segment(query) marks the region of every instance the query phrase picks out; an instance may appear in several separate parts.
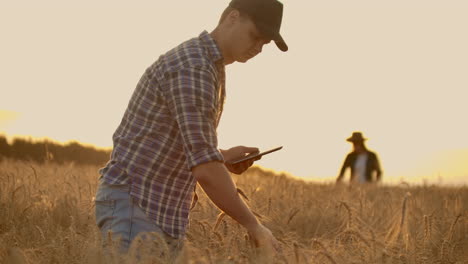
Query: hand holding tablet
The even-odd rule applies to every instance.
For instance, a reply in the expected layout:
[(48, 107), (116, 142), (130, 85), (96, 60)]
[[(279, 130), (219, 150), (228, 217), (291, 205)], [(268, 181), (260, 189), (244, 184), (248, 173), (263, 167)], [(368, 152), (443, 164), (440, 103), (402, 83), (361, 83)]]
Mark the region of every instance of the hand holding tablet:
[(282, 146), (262, 152), (254, 153), (248, 155), (244, 157), (238, 159), (227, 161), (225, 161), (231, 165), (235, 165), (249, 160), (257, 160), (262, 157), (262, 156), (279, 150), (282, 149)]

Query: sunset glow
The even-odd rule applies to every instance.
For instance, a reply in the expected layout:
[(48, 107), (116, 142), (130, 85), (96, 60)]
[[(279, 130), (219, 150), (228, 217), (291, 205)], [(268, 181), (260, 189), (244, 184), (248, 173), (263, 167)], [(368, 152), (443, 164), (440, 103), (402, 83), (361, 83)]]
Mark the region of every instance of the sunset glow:
[[(351, 150), (351, 145), (344, 140), (354, 131), (362, 131), (367, 140), (367, 146), (378, 154), (384, 171), (383, 182), (421, 182), (425, 179), (437, 183), (468, 183), (468, 126), (466, 122), (466, 99), (468, 95), (468, 36), (466, 32), (468, 5), (466, 1), (423, 1), (415, 0), (382, 2), (364, 1), (341, 1), (285, 1), (282, 33), (291, 50), (283, 54), (272, 44), (264, 48), (262, 54), (245, 64), (236, 63), (227, 67), (227, 101), (219, 129), (219, 148), (227, 148), (237, 145), (255, 146), (264, 150), (283, 145), (282, 150), (266, 156), (258, 162), (259, 166), (314, 180), (334, 180), (346, 154)], [(187, 1), (182, 9), (177, 2), (142, 1), (139, 5), (120, 1), (82, 1), (70, 4), (55, 0), (1, 3), (0, 30), (2, 37), (0, 52), (0, 90), (0, 134), (50, 138), (62, 142), (74, 140), (102, 147), (112, 147), (112, 135), (119, 123), (135, 86), (146, 68), (162, 54), (181, 42), (197, 35), (203, 30), (212, 31), (228, 1)]]

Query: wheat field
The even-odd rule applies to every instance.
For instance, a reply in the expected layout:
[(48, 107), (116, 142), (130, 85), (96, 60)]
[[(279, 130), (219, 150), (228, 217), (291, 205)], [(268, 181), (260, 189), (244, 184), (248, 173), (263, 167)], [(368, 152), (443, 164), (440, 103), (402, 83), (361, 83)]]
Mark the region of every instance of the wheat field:
[[(468, 187), (451, 188), (432, 186), (410, 186), (406, 184), (395, 186), (354, 186), (310, 183), (299, 179), (253, 167), (242, 175), (232, 175), (242, 196), (264, 224), (271, 229), (282, 245), (282, 251), (271, 259), (252, 246), (244, 229), (217, 209), (198, 188), (199, 200), (191, 215), (191, 222), (184, 248), (175, 263), (468, 263)], [(0, 263), (48, 263), (135, 263), (131, 256), (119, 259), (104, 259), (100, 245), (100, 236), (94, 221), (93, 197), (96, 189), (98, 167), (71, 164), (63, 165), (4, 160), (0, 164)], [(140, 259), (141, 263), (165, 263), (168, 259), (160, 258), (156, 259), (150, 255)]]

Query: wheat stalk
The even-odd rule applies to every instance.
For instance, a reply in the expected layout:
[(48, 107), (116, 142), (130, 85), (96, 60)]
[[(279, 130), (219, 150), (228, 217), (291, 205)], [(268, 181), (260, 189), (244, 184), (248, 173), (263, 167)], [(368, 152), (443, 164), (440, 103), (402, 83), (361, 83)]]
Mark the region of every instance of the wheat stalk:
[(215, 231), (218, 227), (221, 222), (221, 221), (224, 217), (226, 214), (224, 212), (220, 212), (222, 213), (218, 214), (216, 222), (213, 228), (213, 231)]
[[(404, 230), (404, 226), (406, 218), (407, 207), (407, 203), (408, 199), (411, 195), (411, 193), (409, 192), (407, 192), (404, 197), (402, 205), (401, 216), (400, 223), (398, 229), (397, 235), (396, 237), (397, 239), (401, 238), (403, 230)], [(408, 242), (406, 239), (405, 240), (405, 241)], [(406, 246), (407, 246), (407, 244), (406, 242)]]
[(452, 223), (450, 227), (448, 239), (448, 241), (451, 241), (452, 240), (455, 228), (455, 226), (459, 219), (462, 215), (460, 214), (458, 214), (455, 219)]
[(449, 241), (445, 240), (442, 242), (440, 254), (440, 261), (441, 259), (442, 263), (446, 263), (446, 259), (448, 254), (447, 253), (449, 245)]
[(428, 216), (426, 215), (423, 216), (424, 224), (424, 241), (426, 241), (429, 237), (430, 236), (429, 223)]
[(300, 261), (300, 256), (299, 247), (295, 241), (293, 244), (293, 245), (295, 257), (296, 263), (299, 263)]
[(348, 215), (348, 219), (347, 228), (350, 228), (352, 225), (352, 212), (350, 208), (346, 202), (342, 201), (341, 200), (340, 205), (342, 205), (347, 211)]
[(297, 216), (297, 213), (301, 210), (297, 208), (296, 209), (292, 209), (289, 217), (286, 224), (289, 224), (292, 219), (293, 219), (296, 214)]
[(216, 231), (213, 231), (214, 234), (222, 245), (223, 244), (224, 246), (224, 241), (223, 236)]
[(272, 200), (271, 202), (271, 197), (268, 198), (267, 214), (268, 215), (270, 215), (271, 206)]
[(249, 199), (245, 193), (239, 188), (237, 188), (237, 192), (248, 201), (249, 201)]
[(407, 205), (407, 201), (408, 199), (411, 195), (410, 191), (409, 193), (408, 191), (405, 195), (402, 206), (402, 212), (400, 224), (400, 233), (401, 231), (401, 230), (405, 222), (406, 211)]

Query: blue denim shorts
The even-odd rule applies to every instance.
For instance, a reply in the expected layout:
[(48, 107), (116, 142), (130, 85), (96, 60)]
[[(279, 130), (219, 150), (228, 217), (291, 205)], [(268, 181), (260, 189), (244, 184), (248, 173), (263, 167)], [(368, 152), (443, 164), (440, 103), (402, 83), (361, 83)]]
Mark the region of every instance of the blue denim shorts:
[[(117, 248), (120, 253), (127, 253), (131, 246), (133, 247), (132, 242), (137, 240), (142, 241), (145, 245), (154, 244), (158, 241), (162, 241), (167, 244), (162, 246), (170, 251), (171, 256), (180, 250), (183, 244), (183, 239), (177, 239), (168, 235), (152, 221), (140, 207), (129, 193), (130, 189), (130, 185), (114, 185), (108, 184), (100, 177), (95, 202), (96, 223), (100, 230), (102, 235), (102, 240), (104, 248), (108, 247), (110, 242), (117, 243)], [(149, 241), (153, 243), (145, 243)]]

